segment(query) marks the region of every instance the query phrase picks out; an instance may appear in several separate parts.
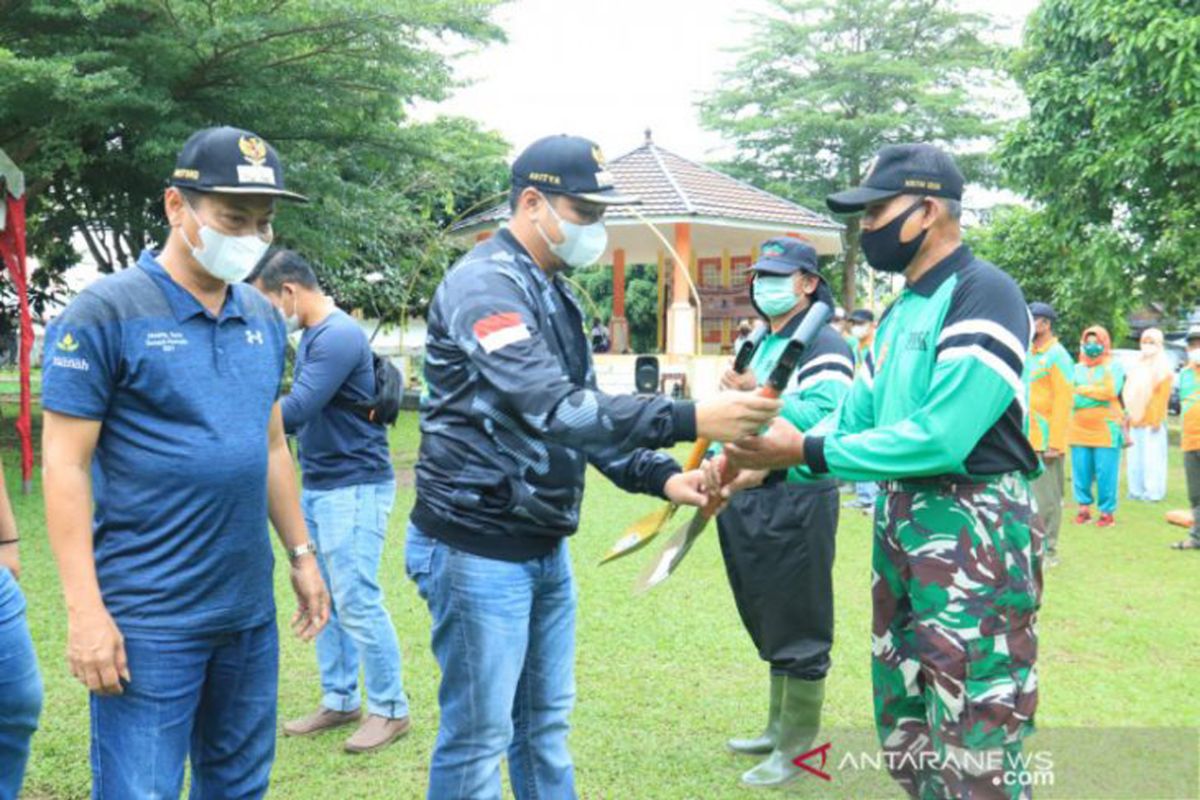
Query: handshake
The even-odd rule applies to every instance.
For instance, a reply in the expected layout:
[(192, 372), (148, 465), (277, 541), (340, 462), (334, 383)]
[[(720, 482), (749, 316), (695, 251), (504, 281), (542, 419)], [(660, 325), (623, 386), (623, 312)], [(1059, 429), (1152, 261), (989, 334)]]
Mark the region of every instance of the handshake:
[(696, 405), (697, 437), (701, 439), (725, 443), (724, 452), (696, 469), (675, 475), (664, 488), (667, 498), (682, 505), (703, 506), (719, 499), (722, 504), (737, 491), (760, 484), (770, 470), (789, 467), (803, 462), (803, 433), (777, 416), (782, 408), (782, 401), (743, 391), (725, 391)]

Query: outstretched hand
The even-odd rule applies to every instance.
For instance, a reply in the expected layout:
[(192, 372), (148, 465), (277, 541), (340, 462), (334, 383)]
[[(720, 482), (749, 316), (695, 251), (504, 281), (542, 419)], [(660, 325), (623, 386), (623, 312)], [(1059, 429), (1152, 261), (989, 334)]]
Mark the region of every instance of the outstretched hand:
[(698, 469), (685, 472), (677, 473), (668, 479), (664, 487), (664, 493), (668, 500), (677, 504), (697, 507), (701, 507), (707, 504), (709, 497), (705, 491), (704, 473)]
[(720, 497), (723, 503), (727, 502), (733, 495), (740, 491), (761, 485), (768, 475), (768, 471), (747, 469), (739, 470), (735, 473), (730, 481), (726, 483), (722, 482), (723, 475), (727, 461), (725, 454), (721, 453), (711, 459), (705, 461), (701, 468), (704, 473), (707, 493), (711, 496)]
[(804, 434), (788, 422), (780, 418), (775, 418), (766, 431), (760, 434), (745, 437), (727, 445), (724, 451), (732, 466), (738, 469), (753, 469), (766, 470), (783, 469), (804, 464)]

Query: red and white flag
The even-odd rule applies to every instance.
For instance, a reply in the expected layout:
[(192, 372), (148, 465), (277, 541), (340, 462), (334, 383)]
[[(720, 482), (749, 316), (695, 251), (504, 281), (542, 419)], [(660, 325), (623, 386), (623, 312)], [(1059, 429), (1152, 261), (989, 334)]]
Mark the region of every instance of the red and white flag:
[(506, 312), (492, 315), (479, 320), (473, 325), (473, 331), (481, 347), (489, 354), (508, 345), (531, 338), (531, 334), (523, 322), (519, 313), (513, 312)]

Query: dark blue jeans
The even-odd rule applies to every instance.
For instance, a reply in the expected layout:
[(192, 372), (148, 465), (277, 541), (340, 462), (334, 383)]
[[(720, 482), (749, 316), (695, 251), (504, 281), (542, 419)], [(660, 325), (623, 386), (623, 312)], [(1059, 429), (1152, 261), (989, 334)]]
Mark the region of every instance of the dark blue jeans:
[(441, 718), (430, 770), (429, 800), (497, 800), (501, 797), (500, 760), (507, 753), (511, 786), (517, 800), (567, 800), (575, 797), (573, 764), (567, 747), (568, 721), (575, 697), (574, 658), (576, 592), (565, 540), (550, 556), (523, 562), (505, 562), (461, 552), (427, 536), (410, 524), (406, 546), (406, 570), (428, 605), (433, 619), (432, 649), (442, 671), (439, 699)]
[(0, 567), (0, 800), (12, 800), (18, 796), (30, 750), (31, 739), (36, 729), (42, 704), (43, 688), (24, 611), (24, 600), (15, 580), (6, 568)]
[(93, 798), (107, 800), (148, 800), (152, 798), (178, 798), (182, 788), (185, 762), (190, 758), (192, 800), (260, 798), (266, 794), (275, 749), (278, 670), (278, 636), (275, 622), (244, 631), (182, 640), (126, 638), (125, 644), (131, 679), (122, 696), (91, 696), (91, 760), (93, 775)]

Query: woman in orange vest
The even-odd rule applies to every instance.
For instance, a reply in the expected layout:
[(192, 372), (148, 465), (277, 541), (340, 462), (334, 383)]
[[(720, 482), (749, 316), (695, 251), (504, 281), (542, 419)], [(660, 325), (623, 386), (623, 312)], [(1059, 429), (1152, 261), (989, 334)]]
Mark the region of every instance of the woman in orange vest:
[(1130, 423), (1130, 435), (1132, 442), (1127, 461), (1128, 494), (1131, 499), (1155, 502), (1161, 501), (1166, 493), (1168, 451), (1166, 423), (1167, 411), (1174, 375), (1171, 363), (1164, 352), (1164, 336), (1158, 328), (1149, 328), (1143, 332), (1140, 342), (1141, 357), (1130, 366), (1122, 395), (1123, 404)]
[(1111, 338), (1102, 326), (1093, 326), (1084, 331), (1081, 341), (1080, 358), (1074, 369), (1074, 406), (1068, 430), (1068, 443), (1071, 447), (1074, 496), (1080, 507), (1074, 523), (1085, 524), (1092, 520), (1090, 505), (1094, 502), (1093, 483), (1099, 500), (1098, 527), (1108, 527), (1115, 524), (1114, 514), (1117, 502), (1123, 415), (1119, 400), (1124, 381), (1123, 369), (1111, 358)]
[(1188, 363), (1180, 372), (1178, 376), (1182, 414), (1182, 446), (1189, 501), (1194, 516), (1189, 538), (1175, 543), (1173, 547), (1179, 550), (1200, 550), (1200, 326), (1192, 326), (1187, 333)]

